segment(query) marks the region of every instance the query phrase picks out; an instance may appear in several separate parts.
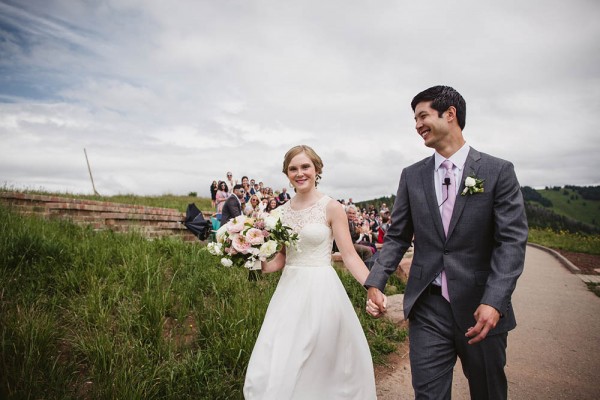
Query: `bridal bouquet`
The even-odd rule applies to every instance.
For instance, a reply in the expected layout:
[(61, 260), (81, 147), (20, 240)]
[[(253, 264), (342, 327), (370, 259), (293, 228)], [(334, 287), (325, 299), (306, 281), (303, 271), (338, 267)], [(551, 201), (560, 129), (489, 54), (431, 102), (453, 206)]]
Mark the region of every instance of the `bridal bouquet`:
[(244, 267), (250, 269), (260, 269), (260, 261), (266, 260), (282, 249), (284, 245), (294, 245), (298, 239), (297, 233), (293, 233), (291, 228), (282, 224), (278, 210), (274, 210), (270, 213), (262, 212), (257, 213), (251, 217), (239, 216), (224, 224), (216, 233), (216, 242), (209, 243), (207, 247), (209, 252), (213, 255), (222, 257), (220, 261), (222, 265), (228, 267), (233, 266)]

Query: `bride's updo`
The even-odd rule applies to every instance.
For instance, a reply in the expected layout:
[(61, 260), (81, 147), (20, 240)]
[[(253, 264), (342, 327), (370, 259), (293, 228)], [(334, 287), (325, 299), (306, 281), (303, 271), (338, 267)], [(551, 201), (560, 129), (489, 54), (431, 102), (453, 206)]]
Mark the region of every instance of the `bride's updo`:
[(287, 171), (292, 159), (297, 155), (301, 153), (305, 153), (312, 162), (315, 167), (316, 173), (316, 185), (321, 178), (321, 174), (323, 169), (323, 162), (319, 155), (309, 146), (305, 145), (299, 145), (291, 148), (285, 155), (283, 163), (283, 168), (282, 172), (287, 175)]

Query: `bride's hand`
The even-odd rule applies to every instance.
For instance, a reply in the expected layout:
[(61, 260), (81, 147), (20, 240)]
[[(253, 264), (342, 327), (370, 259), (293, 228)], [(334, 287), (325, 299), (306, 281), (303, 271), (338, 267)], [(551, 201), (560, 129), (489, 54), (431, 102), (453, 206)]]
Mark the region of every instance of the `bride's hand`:
[(378, 289), (374, 287), (368, 288), (368, 298), (366, 307), (366, 311), (372, 316), (377, 318), (382, 316), (386, 312), (387, 306), (387, 297)]

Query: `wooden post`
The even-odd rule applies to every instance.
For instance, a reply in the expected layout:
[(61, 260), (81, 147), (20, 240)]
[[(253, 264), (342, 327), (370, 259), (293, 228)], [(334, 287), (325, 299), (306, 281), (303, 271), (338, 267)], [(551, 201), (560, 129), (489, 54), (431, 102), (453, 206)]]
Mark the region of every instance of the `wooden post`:
[(94, 194), (100, 196), (95, 187), (91, 169), (88, 158), (87, 153), (85, 148), (84, 147), (84, 152), (88, 169), (91, 181), (93, 188)]

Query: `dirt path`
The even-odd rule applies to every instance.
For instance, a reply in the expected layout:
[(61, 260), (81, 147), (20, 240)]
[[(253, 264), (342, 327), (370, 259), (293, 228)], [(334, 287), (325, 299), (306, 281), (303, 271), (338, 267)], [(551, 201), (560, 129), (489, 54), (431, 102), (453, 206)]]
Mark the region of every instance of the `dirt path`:
[[(597, 376), (600, 369), (600, 298), (590, 292), (580, 278), (567, 270), (551, 255), (537, 248), (528, 247), (524, 272), (517, 285), (513, 298), (518, 327), (509, 334), (506, 371), (509, 382), (509, 399), (600, 399), (600, 380)], [(393, 355), (387, 367), (378, 367), (376, 372), (378, 400), (401, 400), (414, 398), (410, 381), (410, 368), (408, 360), (408, 344), (402, 344), (397, 354)], [(456, 400), (469, 399), (468, 386), (458, 364), (455, 368), (452, 398)], [(397, 318), (401, 309), (401, 295), (390, 301), (390, 311), (392, 318)]]

